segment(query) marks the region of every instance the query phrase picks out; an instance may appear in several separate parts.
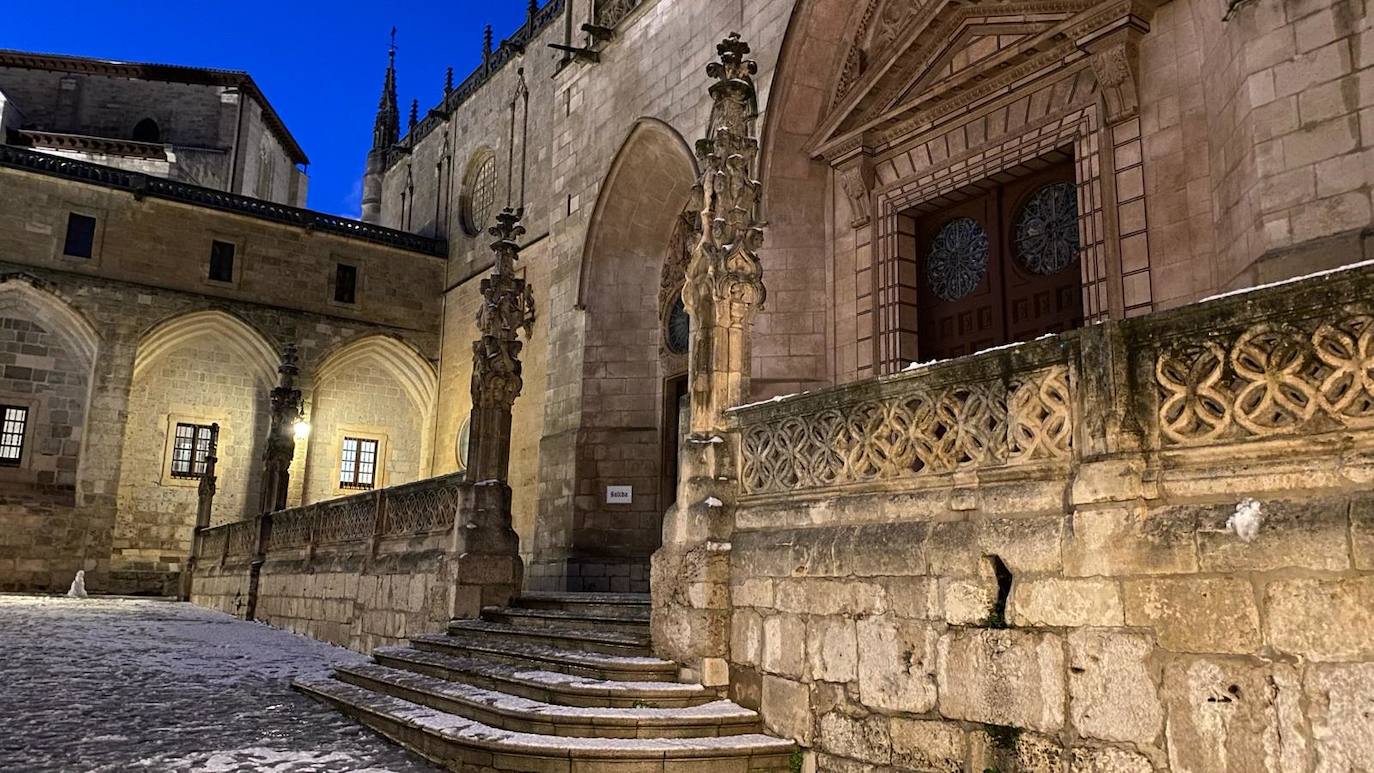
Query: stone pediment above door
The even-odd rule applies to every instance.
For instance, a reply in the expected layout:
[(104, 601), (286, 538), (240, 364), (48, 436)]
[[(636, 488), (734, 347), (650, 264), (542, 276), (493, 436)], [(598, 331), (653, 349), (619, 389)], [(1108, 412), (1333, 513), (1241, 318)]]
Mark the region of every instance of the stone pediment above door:
[(990, 0), (871, 0), (850, 34), (850, 44), (830, 98), (831, 108), (809, 144), (815, 156), (832, 156), (835, 149), (859, 144), (877, 148), (916, 128), (937, 122), (944, 116), (1009, 87), (1040, 71), (1051, 72), (1085, 58), (1084, 43), (1125, 24), (1144, 30), (1155, 0), (1025, 0), (1020, 3)]

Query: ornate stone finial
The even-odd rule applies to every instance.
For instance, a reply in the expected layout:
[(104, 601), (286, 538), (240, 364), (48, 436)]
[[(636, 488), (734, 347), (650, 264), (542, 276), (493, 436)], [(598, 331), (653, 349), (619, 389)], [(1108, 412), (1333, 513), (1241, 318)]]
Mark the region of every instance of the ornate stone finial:
[(413, 99), (412, 104), (410, 107), (408, 122), (408, 133), (413, 133), (418, 121), (418, 99)]
[(538, 0), (529, 0), (527, 10), (527, 15), (532, 18), (538, 13), (539, 5)]
[(388, 52), (388, 64), (384, 79), (384, 83), (374, 124), (373, 150), (380, 150), (395, 144), (399, 137), (399, 114), (397, 105), (395, 61), (396, 45), (395, 46), (396, 29), (393, 25), (391, 32), (391, 41)]
[(493, 51), (493, 27), (489, 24), (484, 27), (483, 38), (483, 45), (482, 54), (485, 61), (490, 59)]
[(496, 258), (492, 271), (481, 283), (482, 300), (477, 316), (479, 339), (475, 342), (471, 389), (473, 403), (469, 444), (468, 477), (474, 481), (505, 481), (508, 475), (510, 444), (511, 409), (523, 386), (522, 371), (519, 355), (523, 346), (517, 331), (523, 328), (528, 339), (536, 315), (533, 294), (525, 280), (515, 273), (515, 263), (519, 255), (518, 239), (526, 232), (520, 222), (522, 211), (506, 208), (496, 216), (496, 223), (488, 232), (497, 239), (490, 244)]
[(707, 74), (715, 80), (708, 89), (713, 101), (707, 135), (696, 142), (696, 154), (703, 172), (693, 191), (694, 206), (701, 214), (701, 237), (689, 261), (683, 293), (684, 304), (694, 322), (689, 347), (689, 376), (692, 394), (691, 431), (699, 434), (718, 431), (726, 409), (748, 398), (750, 362), (748, 328), (766, 294), (757, 252), (763, 241), (762, 222), (756, 217), (762, 186), (753, 176), (758, 150), (755, 128), (757, 105), (753, 78), (758, 65), (747, 57), (749, 46), (733, 33), (717, 46), (719, 61), (708, 63)]
[(450, 65), (446, 70), (444, 88), (444, 94), (446, 98), (453, 90), (453, 69)]

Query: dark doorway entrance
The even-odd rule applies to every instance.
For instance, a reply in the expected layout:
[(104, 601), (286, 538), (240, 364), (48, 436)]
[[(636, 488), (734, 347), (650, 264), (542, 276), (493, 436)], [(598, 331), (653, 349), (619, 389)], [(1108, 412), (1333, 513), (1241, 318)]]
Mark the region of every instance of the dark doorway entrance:
[(1083, 315), (1078, 250), (1077, 193), (1072, 162), (1060, 160), (948, 196), (938, 207), (914, 214), (919, 275), (917, 312), (919, 359), (924, 361), (962, 356), (993, 346), (1030, 339), (1046, 333), (1059, 332), (1082, 325)]
[(663, 457), (663, 484), (661, 500), (662, 508), (664, 512), (675, 503), (677, 488), (680, 447), (682, 436), (684, 412), (687, 406), (688, 384), (686, 373), (665, 379), (664, 388), (663, 421), (664, 432), (662, 441)]

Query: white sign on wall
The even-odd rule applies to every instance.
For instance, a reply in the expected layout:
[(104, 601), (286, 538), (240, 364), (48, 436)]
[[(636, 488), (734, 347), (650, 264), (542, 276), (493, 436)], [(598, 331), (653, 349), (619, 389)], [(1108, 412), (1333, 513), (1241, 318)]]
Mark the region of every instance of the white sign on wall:
[(631, 504), (633, 500), (633, 486), (627, 485), (611, 485), (606, 487), (606, 504)]

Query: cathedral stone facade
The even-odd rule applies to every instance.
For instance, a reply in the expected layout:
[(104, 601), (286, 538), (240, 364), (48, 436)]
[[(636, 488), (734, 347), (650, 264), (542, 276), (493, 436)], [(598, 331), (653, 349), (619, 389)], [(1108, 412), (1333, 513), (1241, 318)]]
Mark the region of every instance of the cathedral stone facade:
[[(0, 587), (52, 590), (85, 567), (93, 590), (168, 591), (195, 556), (196, 601), (270, 621), (357, 648), (399, 643), (508, 599), (510, 572), (462, 572), (466, 530), (491, 520), (480, 481), (463, 479), (472, 434), (474, 349), (497, 254), (504, 283), (521, 279), (521, 337), (504, 330), (524, 366), (509, 431), (509, 509), (530, 606), (540, 591), (652, 592), (652, 641), (604, 639), (601, 653), (657, 653), (662, 667), (757, 712), (761, 729), (799, 745), (796, 757), (766, 743), (767, 769), (970, 771), (1361, 771), (1374, 765), (1367, 695), (1374, 691), (1373, 316), (1374, 28), (1365, 0), (741, 0), (549, 0), (504, 40), (486, 35), (479, 68), (457, 82), (432, 73), (438, 103), (402, 110), (394, 49), (386, 63), (357, 222), (297, 209), (304, 186), (254, 190), (253, 154), (195, 178), (163, 161), (75, 160), (47, 135), (76, 132), (67, 81), (44, 58), (0, 57), (0, 104), (11, 142), (0, 147), (2, 341)], [(285, 513), (262, 520), (263, 465), (279, 351), (298, 346), (303, 406)], [(218, 428), (214, 527), (193, 543), (201, 432)], [(707, 252), (730, 247), (729, 273), (763, 272), (713, 301), (702, 289)], [(422, 726), (397, 721), (394, 736), (431, 751)], [(468, 636), (534, 613), (499, 609)], [(259, 101), (260, 136), (290, 138)]]

